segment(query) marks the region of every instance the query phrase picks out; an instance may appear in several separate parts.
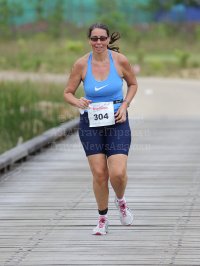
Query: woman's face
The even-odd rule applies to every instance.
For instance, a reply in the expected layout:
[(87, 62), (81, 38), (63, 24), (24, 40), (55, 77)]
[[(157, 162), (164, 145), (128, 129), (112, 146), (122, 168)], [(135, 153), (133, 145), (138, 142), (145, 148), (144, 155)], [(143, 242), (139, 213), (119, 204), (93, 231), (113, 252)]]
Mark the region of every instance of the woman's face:
[[(98, 28), (96, 28), (92, 30), (91, 35), (89, 39), (89, 42), (92, 47), (92, 50), (97, 53), (99, 54), (103, 53), (107, 48), (108, 43), (109, 45), (110, 37), (107, 36), (107, 34), (106, 30)], [(99, 38), (101, 37), (102, 40), (98, 39), (97, 42), (95, 39), (93, 40), (94, 37)], [(92, 38), (92, 41), (91, 39)]]

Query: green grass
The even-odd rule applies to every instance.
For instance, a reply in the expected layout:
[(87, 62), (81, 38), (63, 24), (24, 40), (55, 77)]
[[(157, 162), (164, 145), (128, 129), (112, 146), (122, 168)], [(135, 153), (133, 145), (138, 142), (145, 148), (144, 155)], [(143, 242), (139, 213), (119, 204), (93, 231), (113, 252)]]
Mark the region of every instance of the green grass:
[[(41, 33), (30, 36), (6, 41), (2, 39), (0, 41), (0, 70), (14, 70), (44, 73), (69, 73), (75, 61), (91, 50), (86, 37), (81, 32), (78, 36), (72, 37), (65, 37), (54, 39), (46, 33)], [(175, 54), (175, 50), (187, 51), (190, 55), (187, 61), (187, 67), (196, 67), (200, 66), (200, 43), (195, 37), (177, 33), (178, 34), (168, 37), (161, 37), (154, 32), (144, 33), (140, 33), (140, 37), (138, 40), (134, 39), (134, 31), (129, 39), (122, 38), (117, 42), (120, 48), (120, 52), (126, 56), (130, 61), (132, 65), (137, 64), (141, 64), (141, 71), (139, 75), (143, 76), (150, 75), (155, 75), (155, 69), (151, 67), (157, 62), (160, 61), (163, 65), (162, 69), (167, 68), (169, 63), (173, 65), (172, 69), (177, 68), (180, 70), (184, 67), (179, 66), (179, 60)], [(144, 52), (144, 61), (148, 66), (144, 66), (138, 59), (138, 52), (142, 49)], [(160, 75), (165, 75), (165, 71), (159, 71)]]
[[(33, 38), (28, 40), (22, 39), (11, 41), (4, 42), (0, 41), (0, 52), (1, 50), (0, 59), (0, 70), (10, 69), (24, 71), (44, 72), (59, 73), (64, 73), (69, 72), (75, 61), (85, 53), (87, 52), (86, 45), (84, 46), (79, 45), (74, 51), (72, 46), (68, 46), (68, 42), (74, 43), (69, 39), (63, 39), (47, 41), (46, 40), (42, 41)], [(83, 42), (79, 42), (80, 45)]]
[[(1, 103), (0, 108), (0, 129), (1, 127), (0, 136), (0, 154), (14, 147), (22, 140), (23, 142), (37, 136), (48, 129), (59, 125), (63, 122), (70, 120), (78, 115), (78, 109), (71, 106), (63, 100), (63, 95), (64, 87), (60, 85), (49, 84), (41, 83), (43, 84), (32, 83), (27, 81), (22, 83), (4, 82), (0, 82), (0, 99)], [(78, 88), (76, 96), (79, 97), (83, 96), (83, 88)]]

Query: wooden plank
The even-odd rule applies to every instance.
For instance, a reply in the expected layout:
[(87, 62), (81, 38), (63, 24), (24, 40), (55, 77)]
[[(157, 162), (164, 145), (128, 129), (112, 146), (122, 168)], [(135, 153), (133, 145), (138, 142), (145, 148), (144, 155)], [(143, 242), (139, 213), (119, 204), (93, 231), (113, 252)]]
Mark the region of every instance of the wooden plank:
[[(93, 227), (96, 226), (98, 215), (97, 208), (92, 189), (92, 177), (87, 160), (76, 133), (60, 143), (61, 145), (42, 152), (8, 173), (1, 176), (0, 185), (0, 264), (5, 266), (14, 265), (58, 265), (153, 265), (196, 265), (200, 265), (200, 243), (199, 239), (200, 229), (200, 174), (199, 163), (200, 159), (199, 140), (200, 119), (176, 118), (171, 119), (155, 118), (145, 118), (143, 123), (135, 123), (133, 118), (131, 125), (133, 133), (132, 142), (128, 163), (128, 174), (129, 178), (126, 193), (128, 204), (134, 214), (134, 221), (132, 226), (128, 227), (121, 226), (118, 215), (118, 211), (114, 205), (114, 193), (110, 185), (109, 218), (109, 233), (105, 236), (95, 236), (91, 234)], [(142, 134), (144, 130), (149, 130), (149, 136)]]

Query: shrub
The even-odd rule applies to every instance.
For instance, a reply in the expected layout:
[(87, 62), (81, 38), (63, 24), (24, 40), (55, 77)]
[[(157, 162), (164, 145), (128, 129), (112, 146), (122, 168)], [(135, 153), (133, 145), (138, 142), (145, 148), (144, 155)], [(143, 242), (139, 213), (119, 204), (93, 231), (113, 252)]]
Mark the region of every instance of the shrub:
[(46, 33), (36, 33), (34, 37), (35, 40), (37, 41), (41, 41), (41, 42), (45, 41), (49, 41), (53, 39), (52, 38), (50, 34)]
[(26, 41), (23, 39), (21, 38), (17, 40), (17, 44), (20, 49), (24, 49), (26, 46)]
[(29, 69), (30, 62), (28, 62), (29, 60), (28, 56), (28, 52), (26, 50), (22, 50), (20, 51), (19, 51), (16, 57), (17, 62), (17, 66), (18, 65), (20, 69), (25, 70)]
[(188, 62), (189, 56), (190, 58), (190, 53), (186, 51), (178, 49), (177, 48), (174, 52), (179, 61), (180, 68), (181, 67), (186, 67)]
[(166, 26), (164, 24), (158, 23), (157, 25), (156, 23), (154, 30), (155, 30), (155, 34), (159, 36), (160, 37), (164, 38), (167, 37), (168, 33), (167, 34)]
[(136, 46), (138, 46), (143, 38), (143, 37), (142, 33), (138, 30), (137, 29), (133, 29), (129, 32), (132, 42), (133, 40), (133, 44)]
[(5, 66), (7, 62), (7, 58), (3, 56), (0, 55), (0, 65), (4, 66), (4, 64)]
[(142, 48), (138, 49), (136, 53), (137, 60), (140, 64), (141, 63), (143, 62), (146, 55), (146, 51)]
[(78, 52), (82, 52), (83, 48), (83, 43), (80, 41), (68, 41), (67, 44), (67, 48), (69, 51)]
[(121, 34), (123, 38), (124, 37), (130, 39), (131, 36), (132, 38), (131, 34), (132, 35), (131, 33), (133, 29), (132, 28), (129, 24), (125, 23), (120, 23), (119, 28), (119, 32), (123, 34)]
[(191, 67), (196, 68), (200, 67), (200, 62), (196, 61), (192, 61), (194, 62), (191, 62)]
[(37, 70), (39, 69), (42, 63), (42, 58), (39, 57), (35, 57), (33, 61), (34, 69)]
[(200, 25), (196, 25), (195, 31), (196, 39), (199, 40), (200, 40)]
[(154, 59), (150, 61), (150, 65), (153, 71), (160, 72), (163, 70), (163, 64), (160, 60), (156, 59)]

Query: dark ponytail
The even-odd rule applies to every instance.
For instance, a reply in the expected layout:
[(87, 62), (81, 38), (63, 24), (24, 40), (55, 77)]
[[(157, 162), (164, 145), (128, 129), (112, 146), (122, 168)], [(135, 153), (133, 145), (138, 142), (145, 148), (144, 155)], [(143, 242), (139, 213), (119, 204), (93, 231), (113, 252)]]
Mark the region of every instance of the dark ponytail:
[(119, 47), (116, 45), (111, 45), (110, 47), (110, 44), (112, 44), (116, 41), (121, 38), (121, 35), (116, 31), (115, 31), (111, 34), (111, 38), (110, 35), (108, 27), (104, 24), (99, 22), (96, 23), (94, 23), (89, 27), (88, 32), (88, 38), (92, 37), (91, 36), (91, 33), (93, 29), (98, 28), (106, 30), (108, 38), (109, 37), (110, 37), (110, 41), (108, 46), (106, 47), (110, 50), (111, 50), (115, 51), (119, 53)]
[[(112, 44), (116, 41), (121, 38), (121, 36), (118, 32), (114, 31), (111, 35), (109, 44), (111, 44)], [(106, 47), (110, 50), (111, 50), (115, 51), (119, 53), (119, 47), (115, 45), (109, 46), (111, 45), (109, 45)]]

